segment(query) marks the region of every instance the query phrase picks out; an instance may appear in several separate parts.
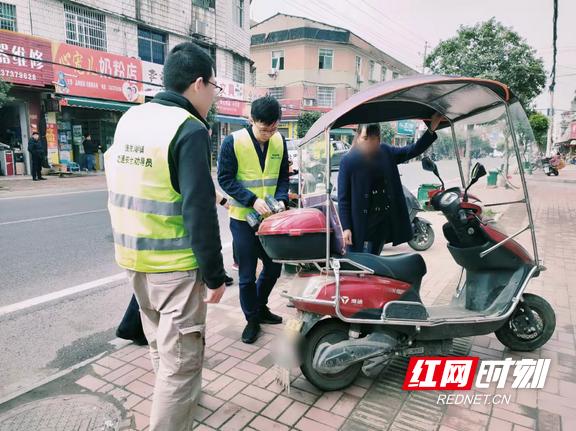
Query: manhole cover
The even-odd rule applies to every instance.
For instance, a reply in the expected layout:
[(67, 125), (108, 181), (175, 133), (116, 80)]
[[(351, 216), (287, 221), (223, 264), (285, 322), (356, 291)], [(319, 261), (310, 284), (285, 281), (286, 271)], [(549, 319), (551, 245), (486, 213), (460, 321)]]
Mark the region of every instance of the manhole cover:
[(69, 431), (114, 431), (118, 429), (122, 413), (112, 404), (104, 401), (95, 396), (87, 395), (72, 395), (51, 398), (35, 401), (13, 409), (0, 416), (0, 431)]

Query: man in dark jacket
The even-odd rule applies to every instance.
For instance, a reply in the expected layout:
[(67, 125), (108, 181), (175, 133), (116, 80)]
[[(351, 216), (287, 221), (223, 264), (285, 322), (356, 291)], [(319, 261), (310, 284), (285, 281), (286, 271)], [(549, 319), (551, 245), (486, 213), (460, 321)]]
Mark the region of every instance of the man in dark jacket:
[(414, 144), (403, 147), (396, 147), (380, 143), (380, 126), (376, 124), (359, 126), (353, 148), (341, 161), (338, 182), (338, 210), (344, 233), (344, 240), (350, 251), (359, 252), (366, 252), (379, 255), (384, 245), (390, 242), (396, 245), (409, 241), (413, 235), (397, 165), (405, 162), (425, 152), (437, 138), (435, 131), (442, 119), (440, 115), (435, 114), (431, 120), (429, 128), (419, 140)]
[(32, 136), (28, 143), (28, 150), (30, 154), (31, 158), (31, 163), (32, 177), (33, 181), (46, 180), (46, 178), (43, 178), (41, 174), (42, 168), (42, 163), (45, 156), (44, 148), (39, 138), (39, 134), (37, 131), (33, 131)]
[(96, 171), (95, 163), (96, 161), (96, 155), (100, 147), (96, 141), (92, 140), (91, 134), (87, 133), (82, 143), (84, 149), (85, 157), (85, 166), (88, 171)]
[[(230, 224), (234, 245), (238, 252), (240, 302), (247, 324), (242, 334), (242, 341), (249, 344), (255, 342), (260, 331), (260, 324), (282, 324), (282, 318), (272, 313), (267, 306), (269, 295), (281, 273), (281, 264), (275, 263), (268, 257), (254, 231), (246, 221), (246, 215), (255, 210), (263, 216), (272, 212), (265, 201), (265, 194), (269, 194), (287, 206), (288, 202), (289, 175), (288, 154), (285, 141), (278, 131), (278, 126), (281, 119), (281, 108), (279, 102), (270, 96), (266, 96), (252, 102), (251, 113), (251, 126), (226, 137), (223, 142), (218, 160), (218, 180), (221, 187), (232, 199), (230, 211)], [(259, 258), (263, 263), (263, 268), (257, 280), (255, 275)], [(261, 185), (269, 181), (267, 192)]]

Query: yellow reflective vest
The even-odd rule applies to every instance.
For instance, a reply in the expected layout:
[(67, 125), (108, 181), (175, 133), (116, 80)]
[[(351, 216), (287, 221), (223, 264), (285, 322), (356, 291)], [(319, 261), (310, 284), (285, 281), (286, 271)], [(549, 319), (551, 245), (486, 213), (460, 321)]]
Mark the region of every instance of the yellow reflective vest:
[[(275, 196), (282, 161), (284, 153), (284, 148), (283, 139), (280, 133), (276, 132), (269, 140), (264, 172), (262, 170), (258, 156), (252, 140), (247, 129), (242, 129), (232, 134), (234, 139), (234, 150), (238, 164), (238, 168), (236, 178), (245, 187), (251, 191), (259, 198), (263, 199), (268, 195)], [(255, 210), (244, 206), (233, 198), (229, 211), (229, 217), (245, 222), (247, 214)]]
[(117, 126), (113, 144), (105, 153), (105, 166), (109, 197), (108, 205), (114, 237), (116, 261), (120, 267), (139, 272), (167, 272), (198, 269), (197, 261), (191, 248), (190, 238), (184, 226), (182, 214), (182, 196), (172, 186), (168, 161), (169, 145), (176, 136), (183, 123), (189, 120), (202, 122), (182, 108), (162, 105), (157, 103), (147, 103), (129, 109), (120, 120)]

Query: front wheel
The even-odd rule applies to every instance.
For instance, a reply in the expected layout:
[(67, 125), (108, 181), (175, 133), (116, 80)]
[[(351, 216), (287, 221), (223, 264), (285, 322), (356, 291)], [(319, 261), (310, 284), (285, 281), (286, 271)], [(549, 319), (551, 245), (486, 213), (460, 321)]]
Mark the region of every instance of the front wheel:
[(354, 364), (338, 373), (332, 374), (326, 374), (316, 371), (313, 366), (313, 361), (316, 351), (321, 344), (326, 342), (334, 344), (349, 338), (348, 334), (349, 326), (343, 322), (337, 319), (329, 319), (318, 322), (308, 333), (303, 341), (302, 348), (302, 361), (301, 370), (304, 375), (314, 386), (323, 391), (332, 391), (344, 389), (352, 384), (357, 377), (361, 370), (362, 363)]
[(523, 294), (523, 301), (518, 304), (516, 309), (506, 323), (499, 329), (495, 333), (498, 340), (506, 346), (515, 351), (532, 351), (544, 345), (550, 338), (555, 330), (556, 322), (554, 311), (548, 302), (542, 297), (532, 294)]
[(424, 251), (428, 249), (432, 246), (435, 239), (434, 232), (432, 226), (420, 221), (419, 221), (417, 226), (415, 228), (415, 234), (413, 238), (408, 243), (410, 247), (417, 251)]

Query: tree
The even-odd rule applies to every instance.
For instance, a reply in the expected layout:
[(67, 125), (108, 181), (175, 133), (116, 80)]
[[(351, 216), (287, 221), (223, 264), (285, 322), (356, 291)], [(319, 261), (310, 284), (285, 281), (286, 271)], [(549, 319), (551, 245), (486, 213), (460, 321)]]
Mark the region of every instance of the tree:
[(396, 134), (396, 130), (388, 123), (381, 123), (381, 141), (387, 143), (391, 144), (392, 143), (392, 139), (394, 138)]
[(426, 66), (430, 68), (433, 73), (478, 77), (500, 81), (508, 85), (524, 106), (528, 107), (534, 98), (540, 94), (546, 82), (546, 74), (542, 58), (536, 57), (536, 52), (519, 34), (492, 18), (488, 21), (479, 23), (474, 26), (461, 26), (456, 36), (440, 43), (426, 59)]
[(533, 112), (535, 113), (530, 114), (529, 119), (530, 125), (532, 128), (536, 142), (540, 151), (545, 152), (547, 143), (547, 136), (549, 124), (548, 118), (544, 115), (537, 112)]
[(217, 112), (217, 108), (216, 103), (213, 103), (209, 110), (207, 114), (206, 121), (209, 125), (211, 127), (213, 127), (213, 125), (216, 119)]
[(6, 104), (12, 101), (14, 98), (10, 96), (8, 96), (9, 90), (11, 89), (12, 85), (0, 79), (0, 108)]
[[(479, 23), (474, 26), (461, 26), (454, 37), (441, 42), (426, 59), (425, 64), (434, 73), (450, 75), (458, 75), (496, 80), (507, 84), (525, 107), (529, 107), (531, 102), (542, 90), (546, 82), (546, 75), (543, 60), (536, 56), (536, 52), (519, 34), (492, 18), (488, 21)], [(465, 174), (468, 178), (471, 165), (470, 149), (473, 124), (467, 128), (467, 140)], [(506, 163), (506, 176), (508, 171), (508, 163)]]
[(307, 111), (301, 113), (299, 117), (297, 122), (298, 138), (303, 138), (314, 123), (321, 117), (322, 113), (314, 111)]

